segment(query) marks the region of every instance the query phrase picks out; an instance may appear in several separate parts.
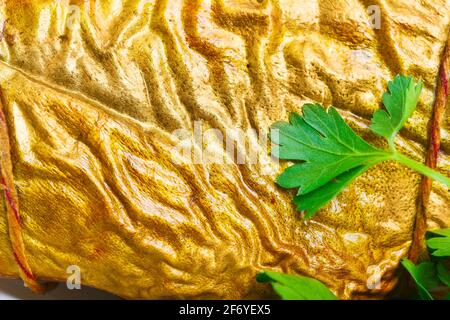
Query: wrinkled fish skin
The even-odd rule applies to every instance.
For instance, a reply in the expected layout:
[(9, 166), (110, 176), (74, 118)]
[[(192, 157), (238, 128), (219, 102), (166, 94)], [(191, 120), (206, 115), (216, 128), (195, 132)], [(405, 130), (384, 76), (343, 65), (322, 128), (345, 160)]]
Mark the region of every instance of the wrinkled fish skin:
[[(203, 120), (203, 129), (216, 128), (223, 132), (233, 128), (265, 130), (275, 121), (287, 119), (289, 111), (299, 111), (302, 104), (313, 101), (336, 106), (349, 123), (371, 142), (381, 142), (367, 131), (368, 121), (386, 88), (386, 82), (399, 72), (425, 80), (420, 106), (398, 141), (404, 152), (416, 158), (423, 159), (440, 56), (447, 37), (450, 0), (409, 1), (373, 1), (381, 7), (382, 23), (380, 30), (370, 28), (369, 1), (228, 0), (74, 1), (6, 0), (0, 4), (0, 18), (5, 21), (0, 46), (0, 88), (11, 139), (14, 174), (20, 204), (26, 253), (33, 272), (41, 279), (66, 281), (68, 265), (80, 266), (83, 284), (106, 290), (126, 298), (257, 298), (269, 296), (268, 289), (255, 283), (255, 272), (266, 268), (317, 277), (342, 298), (382, 297), (396, 285), (399, 260), (407, 254), (411, 241), (420, 176), (394, 163), (385, 163), (369, 171), (310, 221), (302, 222), (291, 203), (292, 193), (275, 187), (274, 180), (287, 164), (268, 160), (268, 169), (261, 165), (213, 164), (194, 165), (172, 152), (179, 142), (171, 133), (177, 129), (194, 130), (195, 121)], [(4, 201), (0, 196), (0, 275), (17, 278), (18, 272), (10, 247)], [(432, 196), (430, 228), (450, 226), (450, 197), (444, 188), (435, 183)], [(442, 172), (450, 176), (450, 123), (446, 121), (443, 132)], [(227, 156), (221, 144), (215, 149), (219, 156)], [(367, 286), (378, 278), (382, 278), (380, 286)]]

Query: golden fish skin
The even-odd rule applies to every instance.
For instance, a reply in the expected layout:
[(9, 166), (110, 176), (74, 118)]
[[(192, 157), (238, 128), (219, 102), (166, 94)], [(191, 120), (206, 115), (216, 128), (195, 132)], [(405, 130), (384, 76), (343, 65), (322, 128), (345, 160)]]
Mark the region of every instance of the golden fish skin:
[[(202, 121), (202, 130), (253, 129), (265, 131), (275, 121), (286, 120), (290, 111), (298, 111), (306, 101), (336, 106), (348, 122), (370, 142), (381, 142), (367, 131), (370, 117), (379, 106), (387, 81), (400, 72), (423, 79), (425, 86), (419, 107), (398, 141), (403, 151), (418, 160), (423, 159), (440, 58), (448, 34), (450, 19), (450, 0), (407, 1), (374, 1), (382, 11), (381, 29), (372, 29), (367, 8), (371, 1), (283, 0), (107, 0), (97, 1), (3, 0), (0, 5), (0, 21), (6, 21), (0, 39), (0, 89), (11, 141), (14, 175), (23, 222), (23, 235), (28, 261), (37, 278), (65, 282), (69, 265), (81, 267), (82, 283), (131, 299), (184, 298), (270, 298), (270, 289), (255, 283), (255, 273), (267, 269), (302, 274), (320, 279), (342, 299), (383, 298), (397, 284), (400, 259), (406, 255), (411, 243), (420, 176), (395, 163), (384, 163), (366, 173), (310, 221), (302, 221), (291, 202), (292, 193), (276, 187), (274, 180), (288, 163), (277, 163), (264, 156), (264, 164), (194, 164), (173, 151), (181, 141), (171, 133), (178, 128), (193, 132), (196, 121)], [(0, 276), (17, 277), (19, 272), (11, 250), (4, 199), (0, 196)], [(429, 228), (450, 226), (450, 195), (441, 185), (434, 183)], [(440, 171), (450, 176), (450, 119), (445, 117)], [(216, 155), (228, 158), (226, 151), (220, 144), (214, 146)], [(381, 277), (380, 286), (367, 285)]]

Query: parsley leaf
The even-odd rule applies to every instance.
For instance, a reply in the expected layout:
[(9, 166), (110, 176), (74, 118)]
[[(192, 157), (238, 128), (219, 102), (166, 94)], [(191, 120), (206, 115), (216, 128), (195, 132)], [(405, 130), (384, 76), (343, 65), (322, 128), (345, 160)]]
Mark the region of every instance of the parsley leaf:
[(303, 117), (293, 112), (290, 117), (290, 123), (281, 122), (274, 124), (271, 133), (271, 140), (278, 145), (273, 152), (279, 159), (299, 160), (304, 162), (296, 164), (288, 168), (277, 180), (278, 184), (285, 188), (293, 188), (300, 187), (298, 195), (304, 195), (324, 185), (330, 181), (330, 177), (336, 177), (351, 169), (361, 166), (376, 159), (385, 159), (385, 153), (373, 147), (353, 132), (333, 107), (326, 111), (319, 105), (306, 104), (303, 109)]
[(437, 275), (436, 265), (431, 262), (424, 262), (417, 266), (407, 259), (403, 259), (402, 264), (408, 271), (416, 283), (418, 288), (418, 292), (421, 299), (426, 300), (435, 300), (429, 291), (430, 290), (435, 288), (440, 285), (440, 281)]
[(371, 165), (357, 167), (346, 172), (328, 183), (324, 186), (304, 195), (299, 195), (294, 198), (294, 203), (297, 207), (297, 210), (301, 212), (306, 211), (304, 219), (309, 219), (319, 210), (329, 202), (337, 195), (341, 192), (353, 181), (365, 171), (369, 169)]
[[(402, 260), (402, 264), (408, 271), (416, 283), (417, 285), (419, 296), (425, 300), (432, 300), (433, 296), (431, 295), (430, 290), (437, 289), (446, 290), (450, 289), (450, 271), (447, 267), (449, 262), (448, 257), (450, 257), (450, 246), (447, 242), (435, 241), (437, 240), (450, 239), (450, 229), (443, 229), (441, 230), (435, 230), (428, 232), (430, 238), (426, 242), (429, 249), (435, 249), (436, 251), (432, 252), (433, 257), (432, 261), (424, 262), (417, 266), (407, 259)], [(450, 294), (445, 299), (450, 298)]]
[(270, 134), (271, 141), (277, 145), (272, 148), (272, 155), (280, 159), (289, 160), (299, 162), (287, 168), (278, 178), (277, 183), (285, 189), (298, 188), (298, 193), (294, 200), (298, 210), (306, 213), (304, 218), (309, 218), (337, 195), (360, 175), (373, 166), (381, 162), (389, 160), (397, 161), (418, 172), (441, 182), (450, 187), (450, 179), (422, 164), (403, 155), (396, 150), (394, 142), (395, 137), (414, 111), (422, 88), (421, 83), (416, 84), (411, 77), (398, 76), (389, 85), (390, 92), (385, 94), (383, 98), (387, 111), (380, 110), (375, 113), (370, 130), (388, 139), (390, 150), (379, 149), (366, 142), (353, 131), (345, 122), (335, 108), (331, 107), (326, 111), (320, 104), (306, 104), (303, 108), (303, 116), (292, 112), (289, 122), (277, 122), (272, 126)]
[(445, 229), (436, 231), (429, 232), (432, 234), (437, 236), (427, 240), (427, 246), (431, 249), (433, 249), (432, 255), (436, 257), (450, 257), (450, 227), (449, 229)]
[(374, 113), (371, 128), (373, 132), (387, 139), (390, 145), (394, 147), (394, 140), (399, 131), (405, 124), (415, 110), (419, 99), (422, 88), (422, 82), (417, 83), (416, 85), (412, 77), (397, 76), (393, 81), (388, 84), (390, 92), (385, 93), (383, 96), (383, 102), (387, 110), (379, 110)]
[(445, 262), (440, 261), (437, 265), (437, 270), (438, 276), (442, 283), (449, 287), (450, 289), (450, 269), (449, 271), (444, 263)]
[(439, 236), (450, 237), (450, 228), (445, 229), (433, 230), (432, 230), (428, 232), (432, 237), (437, 235)]
[(337, 300), (337, 297), (321, 282), (315, 279), (301, 276), (290, 275), (274, 272), (266, 271), (257, 275), (257, 281), (261, 283), (269, 282), (277, 294), (284, 300)]
[(317, 104), (306, 104), (303, 109), (303, 117), (296, 113), (290, 114), (290, 123), (284, 122), (275, 123), (272, 128), (270, 137), (273, 143), (277, 144), (272, 151), (273, 155), (281, 159), (303, 161), (286, 169), (279, 177), (276, 182), (283, 188), (300, 188), (294, 201), (300, 211), (307, 210), (307, 219), (331, 200), (364, 171), (379, 162), (386, 160), (389, 156), (386, 152), (377, 149), (366, 142), (355, 133), (345, 122), (335, 109), (331, 108), (327, 111), (321, 106)]

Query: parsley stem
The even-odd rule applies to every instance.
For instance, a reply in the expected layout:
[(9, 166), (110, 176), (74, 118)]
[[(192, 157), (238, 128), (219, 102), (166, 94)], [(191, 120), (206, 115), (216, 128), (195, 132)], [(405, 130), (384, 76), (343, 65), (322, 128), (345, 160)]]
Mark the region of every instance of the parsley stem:
[(396, 151), (393, 155), (393, 160), (397, 160), (398, 161), (404, 165), (420, 173), (446, 185), (448, 187), (450, 187), (450, 178), (449, 178), (445, 176), (425, 165), (424, 164), (409, 158), (402, 154)]
[(388, 139), (388, 144), (391, 152), (392, 151), (394, 153), (398, 152), (397, 151), (395, 141), (395, 137), (392, 137)]

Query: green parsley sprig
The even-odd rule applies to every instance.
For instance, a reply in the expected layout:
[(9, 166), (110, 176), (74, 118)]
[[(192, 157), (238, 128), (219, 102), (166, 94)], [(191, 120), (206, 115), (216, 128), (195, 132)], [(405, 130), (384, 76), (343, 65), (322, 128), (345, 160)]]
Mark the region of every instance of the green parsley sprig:
[(257, 281), (261, 283), (271, 283), (274, 290), (283, 300), (337, 300), (337, 297), (321, 282), (315, 279), (307, 277), (295, 275), (290, 275), (282, 273), (267, 271), (257, 274)]
[(422, 88), (422, 82), (416, 83), (412, 77), (398, 76), (388, 84), (389, 91), (383, 95), (383, 100), (386, 110), (379, 110), (374, 114), (370, 128), (374, 133), (385, 138), (389, 146), (388, 150), (379, 149), (365, 141), (354, 132), (346, 123), (334, 107), (330, 107), (327, 111), (320, 104), (306, 104), (303, 108), (303, 115), (296, 113), (290, 114), (290, 122), (277, 122), (271, 127), (270, 137), (275, 146), (272, 150), (272, 155), (280, 159), (300, 162), (289, 167), (278, 177), (277, 182), (280, 186), (287, 189), (298, 188), (298, 193), (294, 200), (298, 210), (305, 213), (305, 219), (312, 217), (315, 213), (334, 198), (359, 176), (373, 166), (384, 161), (396, 161), (418, 172), (450, 187), (450, 179), (421, 163), (409, 158), (398, 151), (395, 144), (395, 138), (416, 109)]
[(407, 270), (417, 285), (417, 290), (419, 298), (423, 300), (434, 300), (436, 295), (440, 294), (445, 300), (450, 300), (450, 229), (430, 231), (428, 234), (427, 247), (431, 254), (431, 260), (422, 263), (418, 265), (414, 265), (409, 259), (402, 259), (402, 264)]

